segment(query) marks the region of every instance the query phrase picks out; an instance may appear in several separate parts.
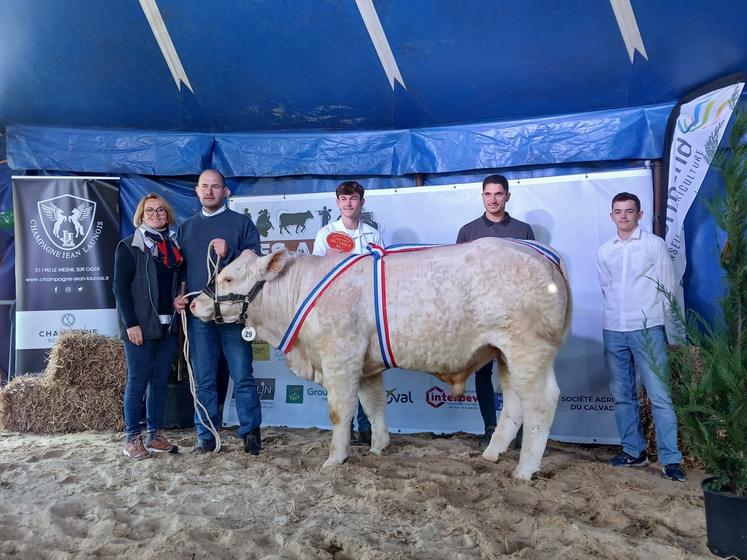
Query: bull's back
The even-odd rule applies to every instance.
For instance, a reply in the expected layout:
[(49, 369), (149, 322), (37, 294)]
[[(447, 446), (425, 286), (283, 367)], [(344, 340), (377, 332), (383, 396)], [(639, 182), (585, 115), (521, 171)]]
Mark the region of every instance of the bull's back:
[[(386, 256), (386, 286), (389, 329), (394, 353), (402, 357), (401, 367), (425, 368), (423, 361), (433, 362), (433, 366), (462, 363), (482, 347), (504, 345), (517, 338), (546, 340), (559, 345), (565, 333), (566, 314), (569, 298), (565, 279), (554, 263), (532, 249), (507, 239), (485, 238), (470, 243), (434, 248), (407, 254)], [(404, 363), (412, 355), (416, 364)]]

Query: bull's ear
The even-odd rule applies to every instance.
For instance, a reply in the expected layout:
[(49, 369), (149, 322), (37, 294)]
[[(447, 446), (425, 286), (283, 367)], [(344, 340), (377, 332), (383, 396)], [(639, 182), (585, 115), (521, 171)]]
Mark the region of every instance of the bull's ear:
[(259, 267), (262, 280), (269, 281), (274, 279), (281, 272), (285, 265), (288, 257), (288, 251), (284, 248), (280, 248), (259, 259)]

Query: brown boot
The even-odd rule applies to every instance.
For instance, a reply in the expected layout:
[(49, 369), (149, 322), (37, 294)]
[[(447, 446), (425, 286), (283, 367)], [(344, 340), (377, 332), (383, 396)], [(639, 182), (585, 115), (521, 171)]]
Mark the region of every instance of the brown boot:
[(146, 458), (150, 455), (143, 442), (142, 436), (139, 435), (127, 442), (123, 451), (124, 455), (132, 459), (138, 460)]
[(153, 434), (149, 434), (145, 442), (145, 447), (149, 452), (156, 453), (178, 453), (178, 447), (169, 441), (164, 435), (157, 431)]

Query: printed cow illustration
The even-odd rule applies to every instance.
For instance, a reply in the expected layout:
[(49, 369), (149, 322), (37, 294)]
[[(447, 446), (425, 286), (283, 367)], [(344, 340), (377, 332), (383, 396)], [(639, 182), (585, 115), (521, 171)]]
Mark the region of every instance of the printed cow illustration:
[(305, 222), (314, 217), (310, 210), (305, 212), (293, 213), (281, 213), (279, 216), (279, 231), (281, 234), (285, 228), (286, 233), (290, 233), (287, 226), (295, 226), (295, 234), (301, 233), (306, 229)]
[[(490, 360), (498, 358), (504, 405), (497, 428), (483, 457), (494, 462), (505, 452), (523, 422), (524, 432), (519, 464), (512, 475), (528, 481), (539, 468), (560, 393), (552, 364), (569, 327), (571, 316), (571, 295), (563, 264), (551, 249), (537, 243), (487, 238), (463, 244), (386, 254), (386, 317), (392, 362), (401, 368), (430, 372), (451, 385), (454, 395), (462, 395), (467, 377)], [(334, 427), (327, 465), (339, 465), (348, 458), (350, 427), (358, 396), (372, 423), (372, 452), (381, 453), (390, 443), (383, 410), (386, 402), (382, 375), (389, 361), (380, 345), (380, 319), (373, 302), (375, 257), (347, 255), (308, 256), (279, 249), (262, 258), (247, 250), (217, 274), (215, 292), (218, 297), (234, 294), (234, 301), (217, 302), (203, 292), (191, 302), (191, 313), (205, 321), (214, 319), (217, 304), (225, 321), (237, 321), (242, 310), (246, 310), (246, 325), (254, 326), (263, 338), (287, 353), (287, 366), (299, 377), (321, 383), (327, 389), (330, 420)], [(301, 305), (308, 305), (307, 296), (326, 280), (335, 266), (349, 268), (330, 283), (308, 311), (291, 347), (287, 345), (289, 325), (297, 322)]]

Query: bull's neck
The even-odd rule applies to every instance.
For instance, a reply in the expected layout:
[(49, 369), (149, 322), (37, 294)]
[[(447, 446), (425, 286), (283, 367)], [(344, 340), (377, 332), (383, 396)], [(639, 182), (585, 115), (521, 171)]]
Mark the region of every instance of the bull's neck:
[(277, 278), (266, 283), (256, 299), (251, 316), (260, 336), (268, 341), (274, 347), (278, 347), (300, 304), (314, 286), (317, 280), (310, 274), (301, 275), (301, 268), (297, 265), (301, 256), (291, 253), (288, 258), (283, 271)]

